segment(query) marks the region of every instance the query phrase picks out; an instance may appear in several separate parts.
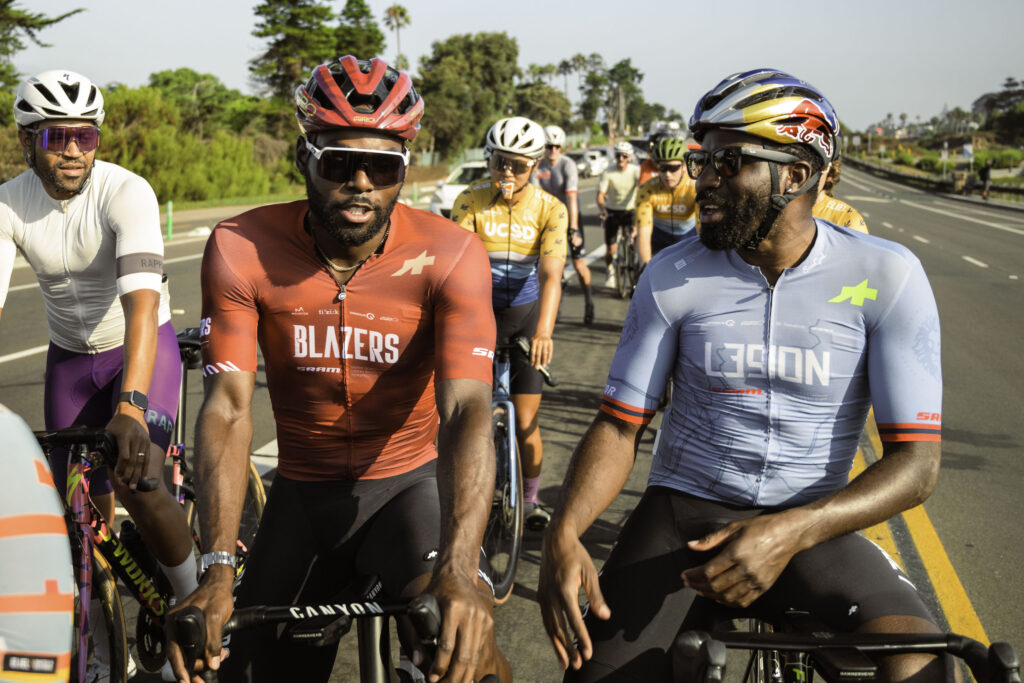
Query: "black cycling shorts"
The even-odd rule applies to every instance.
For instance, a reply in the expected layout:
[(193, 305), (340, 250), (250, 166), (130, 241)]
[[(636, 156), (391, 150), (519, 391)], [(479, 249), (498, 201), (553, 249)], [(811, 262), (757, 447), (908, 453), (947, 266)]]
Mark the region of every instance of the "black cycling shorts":
[[(436, 460), (407, 473), (384, 479), (349, 481), (296, 481), (277, 474), (236, 595), (235, 606), (309, 604), (328, 602), (355, 578), (365, 574), (379, 575), (385, 596), (400, 596), (411, 581), (432, 571), (440, 538), (440, 507), (435, 475)], [(255, 629), (232, 636), (231, 654), (220, 670), (220, 681), (328, 681), (337, 648), (317, 648), (276, 641), (276, 629)]]
[[(499, 343), (515, 337), (524, 337), (529, 340), (534, 336), (539, 318), (539, 300), (530, 303), (503, 308), (496, 308), (494, 312), (497, 329), (497, 339)], [(539, 371), (533, 368), (526, 355), (514, 350), (511, 356), (511, 380), (510, 393), (514, 395), (525, 394), (542, 394), (543, 378)]]
[(618, 235), (620, 228), (630, 230), (634, 222), (634, 211), (607, 210), (607, 215), (604, 221), (604, 233), (606, 246), (614, 245), (617, 241)]
[[(737, 519), (753, 517), (767, 510), (743, 508), (702, 499), (663, 487), (649, 487), (623, 528), (600, 575), (600, 588), (612, 612), (607, 622), (586, 614), (585, 623), (593, 642), (594, 654), (579, 671), (567, 670), (564, 681), (634, 682), (672, 679), (669, 649), (679, 630), (712, 628), (708, 615), (722, 614), (722, 608), (683, 586), (681, 572), (710, 560), (719, 550), (701, 553), (689, 550), (685, 544)], [(883, 550), (860, 534), (846, 534), (795, 555), (774, 585), (741, 614), (775, 622), (788, 609), (805, 610), (838, 632), (851, 632), (872, 619), (890, 615), (911, 615), (935, 622), (913, 585)]]

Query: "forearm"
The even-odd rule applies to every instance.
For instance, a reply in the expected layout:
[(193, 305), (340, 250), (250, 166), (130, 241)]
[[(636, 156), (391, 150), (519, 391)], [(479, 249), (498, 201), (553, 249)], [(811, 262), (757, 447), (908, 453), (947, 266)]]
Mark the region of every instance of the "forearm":
[(600, 212), (605, 211), (606, 199), (607, 195), (603, 192), (598, 192), (596, 199), (597, 206)]
[(578, 197), (576, 192), (570, 192), (567, 196), (568, 224), (568, 228), (570, 232), (575, 231), (579, 229)]
[(615, 499), (624, 485), (634, 464), (637, 447), (643, 431), (642, 427), (625, 423), (599, 413), (574, 452), (561, 490), (559, 507), (551, 523), (553, 533), (560, 531), (578, 538)]
[(553, 256), (542, 256), (540, 260), (539, 276), (540, 292), (539, 317), (535, 336), (548, 338), (552, 337), (556, 321), (561, 294), (561, 275), (565, 264), (563, 260)]
[(937, 481), (940, 461), (940, 445), (936, 442), (904, 442), (886, 448), (885, 455), (837, 493), (810, 504), (793, 509), (781, 514), (790, 515), (797, 525), (801, 549), (812, 547), (826, 540), (883, 522), (925, 501), (933, 490)]
[(202, 552), (222, 551), (234, 554), (248, 478), (249, 460), (248, 454), (253, 432), (253, 425), (250, 411), (226, 411), (203, 403), (196, 426), (196, 464)]
[[(442, 421), (438, 436), (437, 483), (441, 507), (441, 539), (436, 572), (450, 571), (469, 576), (475, 576), (479, 561), (480, 546), (489, 510), (495, 478), (495, 458), (491, 431), (490, 396), (487, 385), (481, 382), (479, 387), (472, 388), (473, 396), (449, 397), (444, 408), (447, 415)], [(474, 380), (460, 380), (464, 383)]]
[(652, 259), (652, 251), (651, 240), (653, 232), (653, 226), (649, 224), (638, 224), (638, 229), (637, 246), (641, 264), (647, 264)]
[(148, 393), (156, 358), (158, 318), (159, 293), (149, 290), (139, 290), (125, 295), (121, 299), (125, 317), (125, 331), (123, 351), (123, 369), (121, 391), (136, 391)]

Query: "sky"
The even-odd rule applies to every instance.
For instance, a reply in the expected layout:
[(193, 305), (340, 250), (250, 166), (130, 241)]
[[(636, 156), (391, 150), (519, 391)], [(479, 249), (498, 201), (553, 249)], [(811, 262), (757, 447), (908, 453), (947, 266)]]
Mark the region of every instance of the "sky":
[[(1024, 81), (1024, 0), (837, 0), (806, 5), (782, 0), (647, 0), (638, 4), (616, 0), (520, 0), (504, 3), (462, 0), (398, 0), (407, 9), (412, 24), (401, 32), (401, 46), (415, 72), (420, 58), (430, 53), (432, 43), (454, 34), (504, 31), (519, 42), (519, 65), (556, 63), (577, 53), (601, 53), (608, 66), (628, 57), (644, 75), (641, 85), (646, 101), (660, 103), (689, 117), (698, 98), (728, 74), (760, 67), (783, 69), (821, 89), (846, 125), (859, 132), (889, 114), (927, 121), (947, 106), (968, 109), (979, 95), (1000, 90), (1007, 75)], [(151, 72), (185, 67), (217, 76), (226, 86), (253, 94), (247, 65), (266, 48), (263, 40), (251, 36), (255, 23), (252, 0), (20, 0), (15, 6), (52, 17), (82, 6), (88, 9), (38, 34), (50, 47), (31, 46), (14, 56), (15, 67), (24, 75), (61, 67), (79, 71), (99, 84), (145, 85)], [(395, 0), (366, 0), (388, 38), (384, 57), (392, 61), (396, 53), (395, 34), (384, 27), (381, 16)], [(570, 100), (578, 102), (576, 75), (569, 76)], [(331, 5), (339, 11), (345, 0), (335, 0)], [(564, 89), (561, 77), (554, 84)]]

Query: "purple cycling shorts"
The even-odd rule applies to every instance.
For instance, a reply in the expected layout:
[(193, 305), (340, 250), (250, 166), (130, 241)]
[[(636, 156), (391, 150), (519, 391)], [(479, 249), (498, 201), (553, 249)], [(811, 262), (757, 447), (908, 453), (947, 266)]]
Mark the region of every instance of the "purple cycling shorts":
[[(120, 347), (96, 354), (85, 354), (68, 351), (51, 342), (48, 350), (44, 398), (44, 417), (46, 429), (51, 430), (74, 426), (105, 427), (112, 417), (121, 391), (124, 348)], [(169, 321), (158, 328), (156, 357), (148, 395), (149, 408), (146, 415), (151, 441), (164, 451), (170, 444), (178, 402), (181, 377), (181, 361), (173, 323)], [(56, 488), (62, 493), (66, 490), (67, 452), (63, 449), (54, 449), (49, 456)], [(110, 494), (113, 490), (104, 466), (90, 472), (90, 495)]]

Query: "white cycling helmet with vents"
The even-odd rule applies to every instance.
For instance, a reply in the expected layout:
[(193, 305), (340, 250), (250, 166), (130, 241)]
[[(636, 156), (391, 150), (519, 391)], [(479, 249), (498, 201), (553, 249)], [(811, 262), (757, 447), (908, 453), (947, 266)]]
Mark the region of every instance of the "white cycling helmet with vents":
[(525, 156), (532, 159), (537, 159), (543, 154), (546, 141), (545, 131), (540, 124), (528, 118), (516, 116), (499, 120), (491, 127), (486, 136), (485, 151), (488, 155), (493, 151), (500, 151)]
[(547, 144), (552, 145), (556, 145), (562, 147), (565, 143), (566, 135), (564, 131), (560, 126), (550, 125), (544, 128)]
[(30, 77), (20, 84), (15, 97), (13, 109), (15, 120), (19, 127), (26, 127), (42, 121), (50, 120), (71, 119), (92, 121), (97, 127), (102, 125), (105, 114), (102, 95), (98, 87), (87, 78), (75, 72), (66, 70), (50, 70)]
[(623, 154), (633, 158), (634, 153), (634, 149), (632, 145), (628, 142), (624, 141), (620, 141), (614, 147), (616, 154)]

